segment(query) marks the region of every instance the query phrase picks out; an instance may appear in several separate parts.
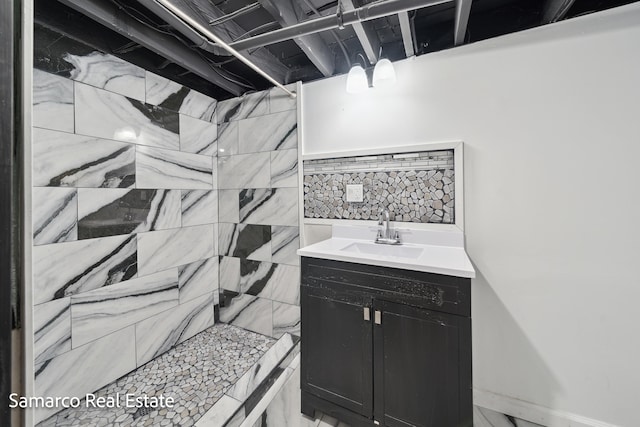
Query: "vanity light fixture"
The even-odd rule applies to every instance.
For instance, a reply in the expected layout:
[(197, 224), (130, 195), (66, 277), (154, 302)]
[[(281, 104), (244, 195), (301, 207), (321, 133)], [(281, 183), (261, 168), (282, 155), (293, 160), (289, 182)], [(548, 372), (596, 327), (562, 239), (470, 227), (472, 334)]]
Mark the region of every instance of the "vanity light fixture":
[(368, 87), (368, 79), (365, 70), (358, 64), (353, 66), (350, 70), (348, 74), (346, 88), (347, 93), (351, 93), (354, 94), (364, 92)]
[(374, 87), (387, 87), (394, 84), (396, 81), (396, 76), (395, 71), (393, 65), (389, 59), (384, 58), (379, 60), (376, 64), (373, 73), (373, 80), (372, 82)]
[[(396, 76), (394, 67), (391, 61), (386, 58), (381, 58), (376, 64), (373, 71), (372, 82), (372, 86), (379, 88), (391, 86), (396, 83)], [(364, 92), (369, 87), (369, 80), (366, 72), (362, 65), (358, 64), (352, 66), (348, 74), (346, 88), (347, 93), (355, 94)], [(362, 57), (364, 63), (367, 64), (362, 54), (357, 54)], [(382, 49), (380, 49), (380, 56), (382, 53)]]

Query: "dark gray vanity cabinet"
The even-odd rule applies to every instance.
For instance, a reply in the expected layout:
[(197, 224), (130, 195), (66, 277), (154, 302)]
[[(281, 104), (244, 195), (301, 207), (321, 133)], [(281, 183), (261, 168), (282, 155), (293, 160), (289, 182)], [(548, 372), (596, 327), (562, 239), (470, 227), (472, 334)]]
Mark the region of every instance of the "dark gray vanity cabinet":
[(451, 427), (472, 426), (470, 279), (464, 278), (321, 259), (302, 257), (301, 288), (301, 371), (302, 413), (313, 417), (316, 410), (334, 417), (355, 427), (376, 425), (389, 426)]

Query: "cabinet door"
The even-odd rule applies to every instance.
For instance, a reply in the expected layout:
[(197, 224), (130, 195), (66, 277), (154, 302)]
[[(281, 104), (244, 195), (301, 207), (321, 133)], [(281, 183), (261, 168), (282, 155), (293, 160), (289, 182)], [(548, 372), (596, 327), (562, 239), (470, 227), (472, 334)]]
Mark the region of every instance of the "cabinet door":
[(369, 418), (372, 416), (373, 395), (372, 390), (372, 322), (365, 319), (364, 307), (371, 307), (371, 298), (357, 292), (345, 292), (321, 288), (310, 288), (302, 286), (301, 291), (301, 334), (302, 338), (301, 389)]
[(375, 419), (390, 427), (408, 426), (431, 427), (456, 427), (472, 425), (471, 388), (470, 319), (384, 301), (374, 301), (375, 316), (374, 337)]

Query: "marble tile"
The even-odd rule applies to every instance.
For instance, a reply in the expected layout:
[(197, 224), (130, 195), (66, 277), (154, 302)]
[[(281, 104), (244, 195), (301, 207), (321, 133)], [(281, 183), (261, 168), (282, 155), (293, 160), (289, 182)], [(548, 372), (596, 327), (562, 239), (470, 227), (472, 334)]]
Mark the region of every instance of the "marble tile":
[(228, 156), (238, 154), (239, 149), (238, 146), (238, 124), (238, 121), (220, 123), (217, 130), (218, 142), (218, 156)]
[(271, 187), (298, 187), (298, 154), (297, 149), (291, 149), (287, 150), (271, 151)]
[(302, 416), (301, 412), (300, 391), (300, 368), (292, 369), (291, 374), (283, 386), (269, 404), (261, 421), (256, 425), (259, 427), (300, 427), (303, 425), (299, 421)]
[(210, 190), (214, 188), (213, 165), (211, 156), (207, 156), (140, 146), (136, 148), (136, 188), (198, 189), (206, 189)]
[(180, 304), (211, 292), (218, 293), (219, 267), (219, 261), (217, 255), (210, 258), (185, 265), (179, 267), (179, 290)]
[(196, 422), (195, 427), (202, 427), (223, 426), (240, 407), (243, 403), (227, 395), (223, 395), (213, 406), (210, 410), (203, 415), (201, 419)]
[(87, 55), (77, 55), (68, 53), (64, 56), (64, 60), (71, 64), (74, 68), (70, 74), (70, 78), (76, 81), (100, 88), (144, 102), (145, 98), (145, 73), (144, 69), (111, 55), (95, 51)]
[(191, 90), (178, 83), (165, 78), (153, 73), (146, 71), (145, 85), (146, 95), (146, 103), (158, 106), (178, 112), (186, 94)]
[(239, 197), (239, 213), (241, 223), (252, 224), (298, 226), (298, 192), (297, 188), (279, 188), (277, 189), (246, 189), (241, 191)]
[(220, 265), (219, 269), (220, 289), (231, 290), (229, 291), (240, 292), (240, 258), (224, 256), (220, 256), (219, 259)]
[(180, 227), (181, 223), (180, 191), (174, 190), (165, 190), (91, 189), (79, 188), (78, 193), (78, 233), (79, 239), (84, 239), (166, 229)]
[(75, 132), (80, 134), (162, 148), (179, 149), (179, 121), (177, 113), (90, 86), (75, 82)]
[(291, 304), (299, 304), (299, 268), (287, 265), (241, 259), (240, 268), (240, 288), (239, 292), (270, 299)]
[(135, 277), (137, 272), (137, 248), (135, 235), (129, 235), (61, 243), (33, 247), (34, 304), (40, 304), (52, 300), (66, 297), (124, 281)]
[(70, 305), (70, 298), (63, 298), (35, 306), (33, 310), (34, 334), (34, 355), (35, 363), (38, 364), (71, 350), (71, 328)]
[(252, 295), (271, 299), (274, 285), (274, 278), (277, 268), (277, 264), (273, 264), (268, 262), (255, 261), (244, 259), (240, 259), (240, 293)]
[(221, 255), (231, 256), (256, 260), (270, 261), (271, 257), (271, 231), (270, 226), (220, 223), (219, 226), (219, 251)]
[(34, 68), (33, 73), (33, 126), (67, 132), (74, 132), (74, 104), (73, 81)]
[(272, 261), (278, 263), (293, 265), (299, 265), (299, 257), (296, 252), (300, 248), (299, 227), (279, 226), (272, 226)]
[(194, 118), (212, 122), (216, 122), (216, 112), (217, 100), (183, 86), (178, 83), (165, 78), (150, 72), (146, 73), (146, 102), (150, 104), (159, 106)]
[(42, 186), (127, 188), (135, 185), (135, 145), (91, 137), (35, 128), (33, 128), (33, 186)]
[[(269, 96), (270, 98), (270, 113), (273, 113), (297, 109), (297, 101), (301, 97), (292, 98), (282, 90), (276, 87), (275, 87), (270, 90)], [(285, 86), (288, 89), (292, 91), (296, 91), (296, 84), (290, 84)]]
[(219, 189), (267, 188), (270, 184), (270, 153), (260, 153), (240, 155), (218, 157), (218, 181)]
[(284, 334), (260, 359), (253, 367), (253, 368), (244, 374), (229, 390), (226, 394), (240, 401), (245, 401), (270, 373), (279, 365), (282, 360), (293, 348), (297, 342), (290, 334)]
[(219, 213), (219, 222), (239, 223), (239, 190), (218, 190), (219, 206), (218, 211)]
[(187, 302), (136, 324), (136, 337), (137, 365), (140, 366), (172, 348), (176, 345), (190, 338), (214, 324), (213, 311), (213, 294), (208, 294)]
[(194, 118), (181, 114), (180, 117), (180, 150), (184, 152), (213, 156), (217, 154), (218, 149), (217, 144), (218, 139), (217, 134), (217, 124)]
[(217, 101), (210, 97), (190, 89), (184, 98), (179, 109), (180, 113), (199, 119), (216, 123), (216, 113)]
[(88, 55), (96, 50), (87, 45), (63, 35), (59, 32), (45, 27), (35, 21), (33, 31), (33, 56), (34, 68), (42, 70), (65, 77), (69, 77), (74, 65), (69, 63), (64, 59), (66, 55), (70, 53), (78, 55)]
[[(81, 347), (72, 350), (35, 367), (35, 382), (34, 395), (39, 396), (59, 397), (70, 396), (81, 396), (94, 391), (107, 384), (115, 378), (121, 377), (136, 368), (136, 355), (134, 327), (128, 327)], [(59, 409), (44, 409), (35, 411), (35, 421), (38, 422), (53, 414)], [(118, 357), (112, 357), (116, 353)], [(70, 371), (74, 375), (69, 375)]]
[(239, 153), (249, 153), (289, 149), (297, 148), (298, 143), (297, 134), (297, 120), (296, 111), (293, 110), (246, 119), (239, 122)]
[(273, 304), (273, 336), (278, 338), (285, 333), (289, 333), (300, 337), (300, 307), (297, 305), (285, 304), (274, 301)]
[(226, 301), (224, 308), (221, 302), (220, 313), (220, 322), (227, 323), (255, 332), (268, 336), (272, 336), (272, 301), (267, 299), (257, 297), (250, 295), (241, 294)]
[(76, 348), (96, 339), (155, 315), (178, 305), (179, 298), (178, 283), (178, 272), (176, 268), (156, 273), (77, 295), (71, 297), (72, 348)]
[(186, 226), (206, 224), (218, 223), (218, 191), (196, 190), (182, 190), (182, 201), (181, 205), (182, 213), (182, 226)]
[(278, 366), (263, 382), (254, 392), (244, 405), (242, 410), (246, 415), (244, 421), (239, 425), (242, 427), (260, 427), (262, 420), (266, 421), (266, 416), (265, 412), (271, 402), (279, 393), (288, 379), (293, 374), (293, 369), (286, 367)]
[(269, 91), (262, 91), (256, 93), (246, 94), (239, 98), (235, 98), (219, 102), (217, 112), (217, 118), (219, 123), (245, 119), (251, 117), (261, 116), (269, 113)]
[(32, 208), (33, 230), (33, 239), (34, 245), (38, 245), (63, 242), (77, 240), (78, 235), (77, 230), (77, 225), (78, 213), (77, 209), (78, 199), (76, 189), (42, 187), (36, 187), (32, 189)]
[(272, 264), (277, 266), (270, 280), (273, 284), (271, 298), (275, 301), (297, 305), (299, 304), (300, 282), (300, 271), (299, 267), (280, 264)]
[(245, 421), (246, 419), (246, 414), (244, 410), (244, 408), (241, 408), (233, 414), (233, 415), (224, 425), (224, 427), (241, 427)]
[(212, 224), (175, 229), (149, 232), (138, 234), (138, 262), (139, 276), (150, 274), (155, 272), (209, 258), (214, 255), (214, 228)]
[(485, 408), (474, 405), (473, 412), (473, 421), (474, 427), (544, 427), (541, 425), (537, 424), (507, 415)]

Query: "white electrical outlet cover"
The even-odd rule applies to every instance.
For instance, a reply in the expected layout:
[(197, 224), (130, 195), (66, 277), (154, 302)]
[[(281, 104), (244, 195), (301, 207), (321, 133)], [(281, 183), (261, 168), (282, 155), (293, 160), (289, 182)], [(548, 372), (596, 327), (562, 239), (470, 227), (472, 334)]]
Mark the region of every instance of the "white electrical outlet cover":
[(363, 184), (346, 184), (346, 198), (347, 202), (363, 202)]

